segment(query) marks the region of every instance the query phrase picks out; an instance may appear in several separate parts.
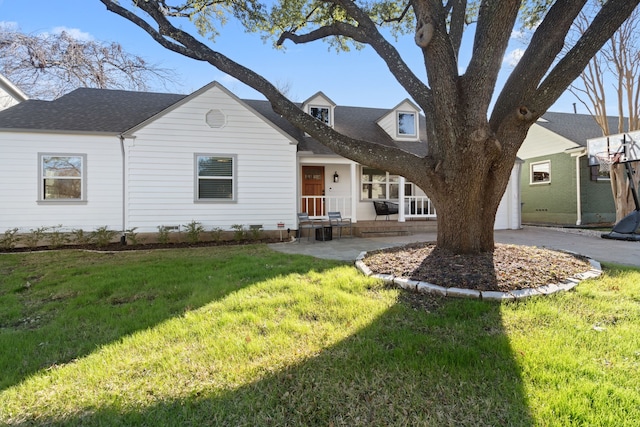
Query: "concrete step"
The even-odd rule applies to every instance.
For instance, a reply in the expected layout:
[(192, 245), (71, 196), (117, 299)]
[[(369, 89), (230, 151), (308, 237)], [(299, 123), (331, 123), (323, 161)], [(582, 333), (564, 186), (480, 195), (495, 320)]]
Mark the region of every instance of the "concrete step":
[(404, 236), (421, 233), (432, 232), (437, 232), (437, 221), (407, 221), (403, 223), (389, 220), (391, 221), (360, 221), (354, 225), (354, 235), (362, 237), (374, 237), (397, 236)]

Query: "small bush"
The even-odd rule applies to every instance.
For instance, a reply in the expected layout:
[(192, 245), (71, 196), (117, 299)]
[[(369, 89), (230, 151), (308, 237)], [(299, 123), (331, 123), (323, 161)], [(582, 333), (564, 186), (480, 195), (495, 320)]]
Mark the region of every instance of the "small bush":
[(15, 247), (17, 243), (21, 240), (17, 233), (19, 228), (14, 228), (5, 231), (0, 239), (0, 246), (4, 249), (11, 249)]
[(117, 233), (115, 230), (109, 230), (107, 226), (103, 226), (98, 228), (92, 232), (92, 239), (98, 247), (104, 247), (111, 243)]
[(23, 240), (28, 247), (32, 249), (38, 247), (40, 243), (44, 240), (45, 234), (49, 227), (40, 227), (35, 229), (31, 229), (30, 232), (23, 237)]
[(158, 242), (162, 244), (166, 244), (169, 243), (169, 229), (165, 226), (161, 225), (157, 227), (158, 231), (158, 237), (157, 235)]
[(250, 225), (250, 230), (251, 239), (255, 240), (259, 240), (261, 238), (262, 234), (262, 230), (263, 226), (261, 225)]
[(137, 226), (132, 228), (125, 231), (125, 233), (126, 241), (132, 244), (132, 245), (136, 245), (139, 243), (138, 238), (138, 233), (136, 233)]
[(205, 230), (201, 223), (196, 221), (192, 221), (184, 226), (186, 230), (187, 236), (187, 240), (191, 243), (195, 243), (199, 242), (201, 233), (203, 233)]
[(92, 235), (84, 232), (84, 230), (80, 229), (73, 229), (71, 233), (72, 233), (72, 239), (73, 243), (80, 245), (83, 245), (91, 243), (92, 239)]
[(239, 241), (244, 240), (246, 235), (246, 231), (244, 225), (240, 224), (233, 224), (231, 227), (234, 232), (234, 240)]
[(58, 248), (68, 243), (70, 239), (68, 234), (61, 231), (60, 229), (63, 225), (59, 225), (51, 228), (51, 232), (47, 236), (49, 242), (49, 246), (53, 248)]
[(210, 232), (211, 237), (213, 241), (218, 242), (219, 242), (223, 239), (222, 238), (223, 229), (219, 227), (214, 227)]

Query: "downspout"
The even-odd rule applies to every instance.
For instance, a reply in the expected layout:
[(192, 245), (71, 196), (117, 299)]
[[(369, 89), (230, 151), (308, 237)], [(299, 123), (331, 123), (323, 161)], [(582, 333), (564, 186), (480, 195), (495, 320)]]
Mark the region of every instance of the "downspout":
[(119, 136), (120, 141), (121, 155), (121, 199), (121, 222), (122, 220), (121, 229), (122, 229), (121, 242), (122, 244), (126, 244), (126, 214), (125, 210), (126, 202), (125, 188), (126, 190), (125, 182), (125, 178), (126, 164), (125, 160), (124, 135)]
[(580, 158), (586, 155), (586, 150), (576, 153), (575, 160), (576, 158), (576, 201), (577, 205), (576, 207), (577, 211), (577, 215), (576, 224), (578, 226), (582, 225), (581, 203), (581, 185), (580, 162)]

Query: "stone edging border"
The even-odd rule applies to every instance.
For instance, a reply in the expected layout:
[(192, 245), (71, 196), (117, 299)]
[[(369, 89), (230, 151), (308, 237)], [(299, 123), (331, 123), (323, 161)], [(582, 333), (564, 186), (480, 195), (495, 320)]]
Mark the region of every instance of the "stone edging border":
[[(405, 277), (396, 277), (390, 274), (374, 274), (363, 261), (368, 252), (361, 252), (359, 256), (356, 258), (355, 265), (363, 274), (383, 280), (387, 284), (393, 284), (404, 289), (425, 293), (431, 293), (447, 297), (466, 298), (473, 298), (491, 301), (503, 301), (516, 300), (534, 296), (549, 295), (561, 291), (567, 291), (572, 289), (578, 285), (582, 280), (599, 277), (602, 273), (601, 263), (588, 257), (583, 257), (587, 259), (591, 265), (591, 269), (583, 273), (580, 273), (559, 283), (550, 284), (535, 288), (529, 288), (516, 290), (507, 292), (495, 291), (481, 291), (454, 287), (448, 288), (424, 282), (409, 279)], [(572, 252), (565, 251), (565, 252), (578, 255)]]

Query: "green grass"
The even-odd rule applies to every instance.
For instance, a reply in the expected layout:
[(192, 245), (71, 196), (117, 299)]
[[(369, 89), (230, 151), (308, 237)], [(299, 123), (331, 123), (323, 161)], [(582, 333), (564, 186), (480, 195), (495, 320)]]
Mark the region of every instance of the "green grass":
[(279, 426), (512, 425), (516, 426), (633, 425), (640, 417), (640, 271), (610, 266), (603, 278), (584, 282), (571, 292), (506, 304), (424, 297), (419, 300), (362, 275), (345, 263), (275, 253), (262, 245), (106, 254), (68, 251), (0, 255), (0, 424), (17, 425)]

